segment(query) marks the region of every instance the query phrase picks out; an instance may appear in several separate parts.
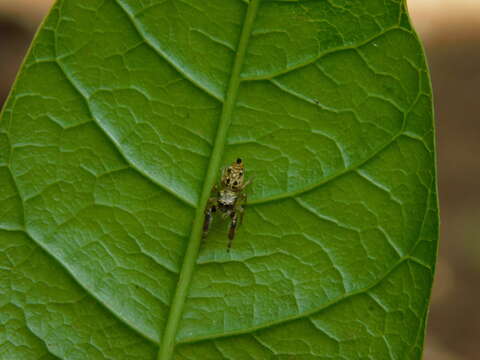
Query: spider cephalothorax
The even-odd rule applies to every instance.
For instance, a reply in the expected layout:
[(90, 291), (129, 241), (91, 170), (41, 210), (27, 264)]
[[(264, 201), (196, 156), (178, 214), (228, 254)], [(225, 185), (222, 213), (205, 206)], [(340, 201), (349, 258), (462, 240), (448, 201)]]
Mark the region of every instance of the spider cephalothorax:
[(203, 239), (206, 239), (214, 213), (218, 210), (221, 214), (223, 218), (230, 217), (231, 219), (228, 236), (229, 240), (227, 250), (230, 251), (232, 240), (234, 239), (238, 223), (242, 221), (243, 217), (244, 209), (243, 205), (245, 204), (247, 197), (244, 191), (245, 187), (252, 181), (244, 181), (245, 171), (242, 159), (239, 158), (223, 171), (219, 188), (216, 184), (212, 189), (212, 196), (209, 200), (205, 212), (205, 217), (203, 231)]

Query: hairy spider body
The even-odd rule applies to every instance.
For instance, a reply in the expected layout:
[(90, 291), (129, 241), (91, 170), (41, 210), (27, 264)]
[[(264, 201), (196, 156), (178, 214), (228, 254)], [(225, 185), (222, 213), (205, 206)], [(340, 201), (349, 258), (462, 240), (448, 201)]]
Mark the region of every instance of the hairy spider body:
[(205, 216), (202, 239), (205, 240), (208, 234), (213, 217), (216, 212), (220, 212), (223, 219), (230, 217), (231, 221), (229, 226), (227, 251), (229, 252), (231, 247), (232, 242), (235, 236), (238, 224), (242, 222), (244, 210), (243, 206), (246, 202), (247, 197), (244, 190), (251, 182), (251, 180), (244, 182), (244, 177), (245, 173), (244, 166), (242, 159), (238, 158), (235, 162), (223, 170), (220, 186), (214, 185), (212, 189), (212, 196), (209, 200), (205, 212)]
[(230, 208), (234, 206), (236, 201), (238, 197), (238, 194), (233, 191), (226, 189), (228, 190), (222, 190), (219, 192), (218, 205), (220, 209), (221, 210), (226, 211)]

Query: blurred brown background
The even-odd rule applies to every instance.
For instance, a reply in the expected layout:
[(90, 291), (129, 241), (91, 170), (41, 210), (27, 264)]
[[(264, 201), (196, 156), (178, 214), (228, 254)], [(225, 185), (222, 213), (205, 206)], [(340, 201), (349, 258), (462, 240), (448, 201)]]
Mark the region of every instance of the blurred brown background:
[[(431, 70), (436, 106), (441, 214), (441, 243), (425, 350), (425, 360), (480, 360), (480, 174), (480, 122), (478, 104), (480, 77), (480, 0), (408, 0), (412, 18), (425, 46)], [(38, 25), (50, 6), (53, 0), (0, 0), (0, 105), (4, 101), (23, 57)]]

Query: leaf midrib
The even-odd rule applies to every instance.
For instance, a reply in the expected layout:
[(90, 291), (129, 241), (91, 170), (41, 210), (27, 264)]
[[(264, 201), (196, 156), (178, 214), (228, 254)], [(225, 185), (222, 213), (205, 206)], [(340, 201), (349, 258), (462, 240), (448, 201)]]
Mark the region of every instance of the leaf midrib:
[(204, 182), (200, 199), (196, 212), (187, 248), (180, 273), (179, 278), (168, 316), (167, 323), (160, 344), (157, 360), (167, 360), (171, 358), (173, 354), (175, 346), (175, 339), (179, 323), (181, 319), (183, 308), (195, 266), (201, 241), (201, 235), (204, 216), (204, 210), (216, 179), (226, 141), (226, 137), (231, 121), (239, 86), (241, 81), (240, 76), (248, 43), (260, 0), (251, 0), (248, 5), (238, 45), (222, 111), (217, 130), (216, 136)]

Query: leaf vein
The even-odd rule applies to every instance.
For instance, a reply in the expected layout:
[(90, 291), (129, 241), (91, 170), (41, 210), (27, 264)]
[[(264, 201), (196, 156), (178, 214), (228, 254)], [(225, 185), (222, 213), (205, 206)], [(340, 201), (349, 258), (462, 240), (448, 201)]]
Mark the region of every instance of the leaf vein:
[(74, 276), (74, 272), (65, 264), (52, 252), (38, 240), (26, 229), (22, 230), (12, 230), (0, 227), (0, 230), (10, 232), (21, 232), (25, 234), (32, 242), (40, 248), (61, 267), (62, 267), (72, 280), (99, 304), (103, 308), (114, 317), (133, 331), (152, 343), (158, 345), (158, 342), (154, 339), (149, 337), (149, 336), (127, 320), (118, 315), (114, 310), (109, 307), (107, 303), (103, 302), (96, 294), (86, 287)]
[(351, 172), (355, 171), (359, 168), (375, 158), (384, 151), (388, 149), (403, 133), (403, 128), (401, 130), (386, 142), (380, 146), (367, 157), (336, 173), (324, 178), (320, 181), (312, 184), (306, 187), (288, 192), (286, 192), (268, 197), (249, 201), (248, 206), (252, 206), (275, 201), (283, 199), (295, 197), (309, 192), (327, 184)]
[(286, 68), (277, 72), (266, 75), (251, 76), (242, 78), (242, 81), (252, 81), (267, 80), (271, 80), (282, 75), (284, 75), (313, 64), (322, 58), (335, 53), (348, 50), (355, 50), (376, 40), (387, 34), (392, 31), (397, 30), (406, 31), (398, 26), (392, 26), (357, 44), (341, 46), (336, 47), (323, 52), (312, 58), (305, 61)]
[(170, 57), (150, 40), (149, 38), (141, 28), (138, 22), (135, 18), (127, 9), (125, 5), (123, 5), (121, 0), (114, 0), (114, 1), (124, 13), (125, 13), (138, 34), (149, 47), (160, 57), (172, 66), (175, 70), (192, 84), (204, 92), (220, 102), (224, 101), (220, 94), (217, 94), (206, 86), (200, 82), (195, 80), (193, 76), (189, 74), (187, 70), (182, 68), (175, 60)]
[(106, 137), (111, 143), (125, 161), (131, 168), (139, 173), (143, 177), (165, 191), (192, 208), (195, 208), (195, 204), (188, 199), (175, 192), (174, 190), (156, 180), (150, 176), (143, 170), (134, 164), (124, 152), (121, 147), (114, 138), (100, 123), (95, 117), (90, 105), (88, 95), (84, 93), (75, 81), (73, 80), (64, 67), (59, 61), (55, 61), (55, 62), (64, 75), (67, 80), (80, 96), (83, 100), (90, 115), (93, 121), (93, 122)]
[(433, 179), (426, 197), (425, 209), (422, 221), (419, 227), (416, 241), (407, 252), (407, 254), (396, 261), (389, 270), (379, 277), (379, 279), (370, 285), (363, 288), (338, 297), (327, 303), (308, 311), (278, 320), (273, 321), (249, 328), (231, 332), (218, 334), (208, 334), (210, 335), (182, 339), (179, 343), (184, 344), (217, 339), (237, 335), (251, 335), (260, 330), (290, 322), (296, 320), (306, 318), (313, 315), (330, 308), (342, 302), (359, 295), (368, 293), (368, 292), (381, 284), (391, 274), (404, 263), (409, 261), (417, 263), (416, 261), (412, 260), (412, 255), (418, 245), (422, 240), (421, 235), (426, 221), (427, 215), (430, 209), (431, 196), (432, 187), (436, 185)]

